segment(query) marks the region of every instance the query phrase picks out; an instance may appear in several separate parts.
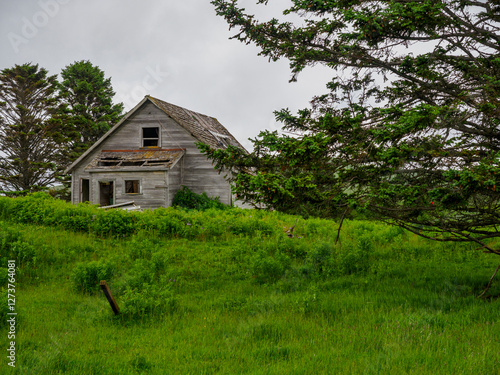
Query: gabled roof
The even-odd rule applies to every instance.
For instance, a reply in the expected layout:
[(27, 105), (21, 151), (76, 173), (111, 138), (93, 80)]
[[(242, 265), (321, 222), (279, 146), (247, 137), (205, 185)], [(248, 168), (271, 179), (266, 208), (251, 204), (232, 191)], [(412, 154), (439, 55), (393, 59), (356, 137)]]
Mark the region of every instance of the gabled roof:
[(243, 147), (229, 132), (223, 125), (219, 123), (217, 119), (177, 106), (149, 96), (147, 96), (156, 106), (181, 125), (197, 139), (201, 142), (207, 144), (216, 149), (225, 148), (229, 145), (232, 145), (243, 149)]
[(197, 140), (210, 146), (215, 149), (223, 149), (230, 145), (238, 147), (244, 150), (244, 148), (217, 119), (168, 103), (148, 95), (131, 110), (115, 125), (74, 162), (64, 172), (69, 173), (87, 156), (93, 151), (117, 130), (130, 117), (148, 101), (153, 104), (167, 115), (173, 119), (193, 136)]

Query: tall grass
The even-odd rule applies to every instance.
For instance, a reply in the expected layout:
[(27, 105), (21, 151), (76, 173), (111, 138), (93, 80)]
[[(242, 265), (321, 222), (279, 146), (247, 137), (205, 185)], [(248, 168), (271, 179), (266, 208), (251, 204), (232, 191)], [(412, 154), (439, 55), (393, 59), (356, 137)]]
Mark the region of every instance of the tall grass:
[[(71, 374), (443, 374), (497, 374), (500, 362), (500, 324), (498, 320), (499, 299), (476, 299), (497, 263), (496, 259), (467, 244), (430, 242), (394, 227), (367, 221), (347, 221), (336, 245), (336, 223), (328, 220), (304, 219), (273, 212), (230, 210), (189, 211), (170, 209), (141, 213), (105, 213), (91, 206), (74, 207), (40, 196), (0, 201), (0, 285), (5, 289), (4, 271), (7, 259), (17, 259), (17, 367), (11, 370), (4, 360), (0, 365), (0, 373)], [(105, 277), (121, 310), (121, 314), (115, 317), (97, 285)], [(6, 298), (1, 293), (0, 312), (5, 317)], [(294, 238), (289, 238), (284, 232), (296, 223)], [(0, 325), (1, 336), (6, 338), (6, 326)], [(490, 293), (498, 295), (499, 289), (496, 283)]]

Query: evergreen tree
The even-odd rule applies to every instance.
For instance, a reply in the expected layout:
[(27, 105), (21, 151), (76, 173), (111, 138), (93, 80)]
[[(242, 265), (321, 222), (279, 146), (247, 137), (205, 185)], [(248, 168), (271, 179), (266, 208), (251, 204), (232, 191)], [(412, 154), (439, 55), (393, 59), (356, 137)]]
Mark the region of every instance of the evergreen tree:
[(61, 122), (53, 118), (59, 101), (56, 96), (57, 84), (57, 76), (49, 76), (47, 71), (36, 64), (27, 63), (23, 65), (16, 65), (12, 68), (5, 69), (0, 72), (0, 189), (6, 193), (24, 193), (36, 191), (55, 182), (59, 170), (57, 166), (61, 156), (61, 146), (65, 140)]
[[(332, 68), (334, 77), (327, 85), (327, 92), (314, 98), (311, 106), (295, 115), (286, 110), (277, 111), (276, 116), (284, 125), (285, 134), (265, 131), (254, 142), (254, 151), (248, 155), (232, 147), (222, 151), (201, 147), (219, 165), (234, 171), (234, 190), (240, 197), (285, 211), (325, 216), (344, 216), (354, 209), (363, 209), (384, 221), (401, 226), (420, 235), (440, 240), (477, 242), (486, 251), (500, 255), (500, 249), (486, 240), (500, 236), (500, 5), (498, 1), (437, 0), (409, 1), (404, 0), (370, 1), (295, 0), (279, 19), (261, 21), (238, 6), (239, 0), (214, 0), (216, 10), (238, 33), (233, 37), (245, 43), (255, 43), (261, 50), (261, 54), (273, 60), (285, 58), (290, 61), (293, 81), (305, 67), (320, 64)], [(302, 22), (286, 21), (289, 15), (302, 18)], [(268, 1), (258, 0), (264, 7)]]
[(65, 67), (61, 72), (62, 80), (60, 87), (60, 93), (63, 103), (60, 113), (65, 116), (65, 123), (71, 133), (68, 147), (67, 164), (75, 160), (113, 126), (122, 116), (123, 107), (121, 103), (113, 105), (112, 100), (115, 94), (112, 87), (110, 78), (106, 78), (102, 70), (88, 61), (79, 61)]

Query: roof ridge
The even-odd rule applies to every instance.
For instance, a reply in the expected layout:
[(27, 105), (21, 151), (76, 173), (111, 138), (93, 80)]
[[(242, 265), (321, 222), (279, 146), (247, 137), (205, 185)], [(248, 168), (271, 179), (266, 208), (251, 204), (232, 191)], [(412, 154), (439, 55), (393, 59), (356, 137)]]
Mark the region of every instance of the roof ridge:
[(202, 114), (180, 106), (166, 102), (160, 99), (155, 98), (148, 95), (147, 97), (161, 110), (187, 130), (190, 134), (200, 142), (207, 144), (216, 149), (228, 147), (226, 146), (228, 145), (220, 140), (215, 133), (223, 134), (232, 140), (232, 144), (236, 145), (244, 150), (244, 148), (238, 141), (216, 118)]
[(214, 117), (192, 110), (175, 104), (170, 103), (160, 99), (153, 97), (149, 95), (145, 95), (149, 98), (155, 101), (156, 101), (175, 107), (191, 113), (205, 117), (206, 117), (219, 121)]

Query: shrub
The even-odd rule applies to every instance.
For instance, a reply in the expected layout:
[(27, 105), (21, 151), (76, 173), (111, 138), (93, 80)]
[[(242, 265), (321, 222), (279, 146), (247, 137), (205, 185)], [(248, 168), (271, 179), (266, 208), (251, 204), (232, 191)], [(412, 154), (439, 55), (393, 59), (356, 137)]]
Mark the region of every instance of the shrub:
[(100, 282), (100, 280), (109, 280), (113, 274), (113, 266), (107, 262), (101, 261), (93, 261), (91, 262), (78, 264), (73, 271), (71, 278), (75, 289), (84, 293), (90, 293), (98, 290)]
[(222, 203), (220, 201), (218, 197), (214, 198), (208, 197), (206, 193), (198, 194), (195, 193), (185, 186), (183, 186), (182, 189), (177, 192), (174, 197), (172, 205), (182, 207), (187, 209), (204, 210), (212, 208), (220, 209), (224, 209), (226, 206)]
[(10, 250), (8, 253), (10, 259), (16, 259), (19, 266), (24, 265), (27, 263), (35, 261), (35, 248), (31, 244), (21, 241), (17, 241), (10, 245)]
[(242, 216), (238, 216), (234, 215), (230, 219), (228, 227), (228, 231), (233, 234), (238, 235), (254, 235), (258, 233), (262, 233), (268, 235), (272, 235), (275, 231), (276, 223), (268, 222), (254, 215)]
[(66, 215), (62, 214), (60, 221), (61, 226), (66, 229), (76, 231), (88, 231), (92, 222), (92, 216), (89, 211), (87, 215), (85, 210), (81, 208), (77, 210), (73, 210), (65, 213)]
[[(197, 210), (188, 210), (171, 207), (141, 212), (131, 212), (119, 210), (104, 211), (88, 204), (80, 204), (76, 206), (69, 203), (57, 200), (43, 193), (37, 193), (26, 197), (12, 198), (0, 197), (0, 214), (8, 221), (58, 227), (74, 231), (86, 232), (100, 236), (119, 236), (123, 237), (142, 232), (148, 232), (155, 235), (170, 237), (193, 238), (201, 237), (206, 238), (232, 235), (243, 236), (268, 236), (282, 232), (278, 223), (282, 219), (275, 213), (267, 213), (234, 208), (221, 210), (224, 206), (216, 199), (209, 198), (201, 193), (201, 199), (196, 205)], [(187, 192), (187, 188), (180, 191)]]
[(149, 284), (154, 282), (156, 274), (153, 263), (145, 259), (136, 259), (128, 274), (126, 275), (125, 280), (126, 286), (135, 289), (140, 288), (144, 284)]
[(261, 250), (251, 258), (251, 270), (255, 279), (259, 283), (273, 283), (279, 280), (290, 266), (290, 258), (286, 255), (280, 252), (278, 252), (273, 256)]
[(17, 242), (22, 241), (23, 238), (21, 233), (12, 229), (8, 227), (6, 229), (4, 226), (0, 232), (0, 252), (3, 254), (7, 254), (9, 253), (11, 249), (13, 244)]
[(152, 252), (158, 245), (153, 241), (149, 239), (143, 239), (141, 240), (134, 238), (128, 242), (128, 250), (129, 254), (132, 260), (141, 259), (151, 259)]
[(108, 211), (101, 211), (96, 215), (91, 225), (91, 227), (96, 234), (100, 236), (112, 235), (117, 236), (128, 236), (135, 232), (134, 217), (134, 213), (115, 210), (110, 210)]
[(325, 272), (330, 269), (332, 261), (333, 250), (329, 243), (324, 243), (317, 246), (311, 250), (306, 259), (306, 264), (310, 265), (316, 273), (321, 274)]
[(369, 233), (364, 235), (361, 235), (355, 243), (349, 243), (343, 247), (339, 254), (339, 271), (345, 275), (366, 272), (369, 268), (369, 254), (373, 249), (373, 245)]
[(323, 277), (342, 275), (346, 275), (366, 272), (369, 268), (369, 256), (373, 246), (371, 239), (370, 234), (363, 234), (354, 242), (346, 242), (343, 246), (336, 249), (329, 243), (323, 243), (316, 246), (310, 251), (300, 270), (302, 275), (311, 277), (316, 276), (325, 276)]
[(137, 288), (127, 287), (123, 294), (120, 301), (121, 309), (121, 315), (132, 320), (149, 316), (173, 312), (177, 307), (178, 302), (176, 297), (171, 289), (171, 284), (167, 284), (153, 285), (145, 283), (142, 286)]

